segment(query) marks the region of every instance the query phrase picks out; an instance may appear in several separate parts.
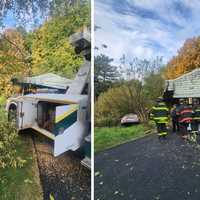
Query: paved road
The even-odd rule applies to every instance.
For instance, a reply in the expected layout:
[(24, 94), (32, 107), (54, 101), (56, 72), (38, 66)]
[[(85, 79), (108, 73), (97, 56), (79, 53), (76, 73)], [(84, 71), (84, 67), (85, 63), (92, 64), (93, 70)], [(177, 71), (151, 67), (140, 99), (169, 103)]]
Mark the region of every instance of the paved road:
[(117, 147), (100, 153), (95, 156), (95, 199), (98, 200), (175, 200), (200, 200), (200, 145), (187, 143), (177, 135), (170, 135), (166, 141), (159, 141), (156, 135), (151, 135), (144, 138), (121, 145)]

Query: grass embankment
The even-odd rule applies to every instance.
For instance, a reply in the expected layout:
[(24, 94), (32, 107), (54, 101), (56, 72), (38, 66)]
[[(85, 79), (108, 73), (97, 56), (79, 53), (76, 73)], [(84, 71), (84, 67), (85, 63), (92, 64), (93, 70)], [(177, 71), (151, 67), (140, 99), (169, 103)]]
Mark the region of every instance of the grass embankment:
[(95, 152), (96, 153), (110, 148), (129, 141), (140, 137), (144, 136), (148, 130), (151, 130), (152, 126), (153, 125), (149, 126), (142, 124), (133, 126), (125, 127), (101, 127), (95, 128), (94, 140)]
[[(26, 160), (25, 165), (21, 168), (10, 168), (0, 169), (0, 199), (3, 200), (42, 200), (42, 189), (41, 189), (39, 177), (37, 165), (37, 161), (33, 154), (33, 144), (30, 137), (25, 135), (19, 135), (19, 136), (16, 142), (16, 157), (20, 157), (21, 159)], [(0, 114), (5, 112), (4, 111), (5, 103), (5, 98), (4, 98), (0, 96), (0, 110), (2, 111)]]
[(22, 157), (21, 158), (26, 160), (26, 162), (22, 168), (12, 168), (0, 169), (0, 199), (3, 200), (19, 200), (17, 199), (24, 200), (42, 200), (42, 197), (40, 183), (38, 173), (36, 166), (37, 166), (35, 162), (36, 162), (35, 158), (33, 158), (32, 153), (32, 146), (30, 138), (24, 136), (20, 136), (20, 141), (16, 148), (18, 156)]

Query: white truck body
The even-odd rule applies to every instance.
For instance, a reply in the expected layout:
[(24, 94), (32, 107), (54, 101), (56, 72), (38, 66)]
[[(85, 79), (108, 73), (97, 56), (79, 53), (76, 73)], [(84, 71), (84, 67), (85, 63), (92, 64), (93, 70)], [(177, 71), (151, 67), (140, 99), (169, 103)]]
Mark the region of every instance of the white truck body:
[(16, 97), (12, 97), (8, 99), (6, 108), (11, 117), (14, 111), (14, 118), (18, 130), (28, 129), (31, 128), (51, 139), (54, 143), (54, 149), (53, 147), (54, 156), (57, 156), (69, 150), (76, 151), (84, 142), (84, 137), (90, 133), (90, 98), (87, 97), (90, 96), (90, 68), (91, 70), (90, 55), (91, 46), (90, 39), (90, 33), (87, 29), (80, 33), (73, 34), (70, 41), (75, 47), (75, 51), (82, 53), (85, 57), (84, 63), (80, 68), (74, 80), (70, 80), (50, 73), (34, 77), (27, 77), (22, 80), (22, 83), (31, 84), (40, 87), (52, 88), (65, 91), (65, 94), (57, 93), (42, 93), (22, 95)]
[[(9, 112), (10, 107), (16, 105), (17, 112), (16, 123), (18, 130), (21, 130), (31, 128), (39, 132), (54, 141), (54, 156), (57, 156), (61, 154), (66, 151), (71, 150), (75, 151), (80, 147), (84, 137), (87, 132), (88, 126), (86, 117), (87, 113), (87, 95), (78, 95), (56, 94), (31, 94), (9, 99), (7, 103), (7, 111)], [(41, 126), (40, 123), (41, 118), (40, 114), (42, 111), (40, 111), (40, 103), (50, 105), (52, 110), (54, 110), (54, 120), (50, 122), (54, 128), (51, 130), (45, 129), (47, 128)], [(44, 112), (48, 112), (48, 110), (42, 110)], [(73, 119), (72, 119), (71, 115), (74, 115)]]

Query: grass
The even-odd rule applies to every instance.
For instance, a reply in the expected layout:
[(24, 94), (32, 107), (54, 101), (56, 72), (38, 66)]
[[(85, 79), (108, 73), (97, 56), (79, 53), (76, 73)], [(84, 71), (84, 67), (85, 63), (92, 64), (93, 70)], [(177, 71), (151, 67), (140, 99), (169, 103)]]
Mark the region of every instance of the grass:
[(34, 167), (36, 166), (35, 159), (32, 158), (32, 151), (30, 143), (30, 140), (23, 136), (19, 136), (21, 141), (16, 150), (17, 150), (19, 156), (20, 156), (28, 162), (21, 168), (15, 168), (17, 169), (12, 168), (0, 169), (0, 199), (3, 200), (19, 200), (17, 199), (24, 200), (41, 200), (42, 198), (40, 185), (39, 178), (37, 175), (37, 169)]
[[(26, 162), (22, 168), (10, 168), (0, 169), (0, 200), (41, 200), (43, 199), (42, 194), (42, 190), (38, 173), (37, 162), (35, 157), (33, 157), (33, 145), (31, 140), (29, 136), (23, 135), (19, 135), (19, 140), (16, 147), (17, 156), (21, 157), (24, 160), (26, 160)], [(5, 106), (6, 100), (4, 97), (0, 96), (0, 109)]]
[(101, 127), (95, 128), (94, 141), (95, 150), (93, 151), (96, 153), (110, 148), (126, 142), (143, 136), (147, 133), (144, 133), (148, 130), (150, 130), (150, 127), (142, 124), (133, 126), (125, 127)]
[(4, 105), (6, 102), (6, 98), (4, 96), (0, 96), (0, 105)]

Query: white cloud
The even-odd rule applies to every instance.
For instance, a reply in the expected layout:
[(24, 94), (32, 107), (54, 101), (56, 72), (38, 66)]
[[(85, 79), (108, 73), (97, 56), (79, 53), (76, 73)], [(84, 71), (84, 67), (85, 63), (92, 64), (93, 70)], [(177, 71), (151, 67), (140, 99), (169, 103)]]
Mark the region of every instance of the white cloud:
[[(180, 10), (175, 10), (174, 0), (169, 1), (153, 0), (128, 0), (129, 5), (139, 7), (143, 12), (147, 11), (154, 14), (154, 18), (141, 16), (133, 13), (125, 15), (116, 12), (111, 5), (99, 0), (96, 0), (95, 7), (95, 24), (102, 27), (95, 32), (95, 42), (96, 46), (101, 47), (101, 44), (105, 44), (109, 47), (105, 49), (101, 48), (97, 53), (104, 53), (115, 59), (115, 63), (119, 63), (119, 58), (124, 54), (130, 59), (133, 57), (145, 58), (149, 59), (154, 58), (157, 56), (163, 56), (166, 63), (177, 51), (183, 44), (186, 39), (200, 34), (200, 26), (199, 22), (200, 14), (200, 1), (195, 0), (193, 1), (185, 0), (181, 1)], [(188, 9), (188, 13), (184, 13), (184, 9)]]

